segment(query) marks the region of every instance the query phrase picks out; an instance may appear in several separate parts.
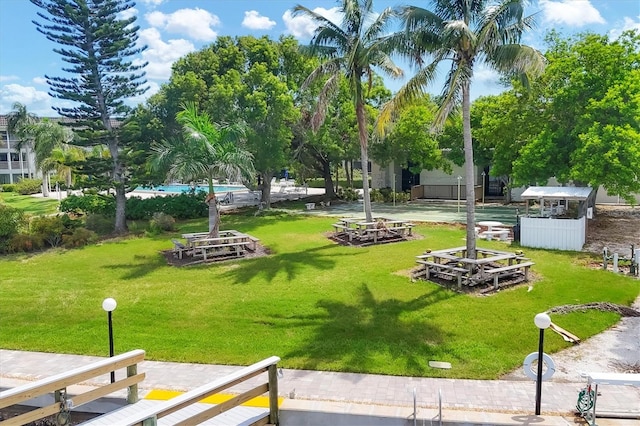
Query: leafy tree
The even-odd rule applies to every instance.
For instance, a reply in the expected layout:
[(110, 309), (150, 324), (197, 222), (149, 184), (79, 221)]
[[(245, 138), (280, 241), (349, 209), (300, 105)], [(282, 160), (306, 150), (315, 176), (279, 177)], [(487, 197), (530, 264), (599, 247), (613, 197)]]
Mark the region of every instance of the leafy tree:
[(167, 177), (188, 180), (208, 179), (208, 195), (205, 201), (209, 207), (209, 230), (212, 237), (218, 237), (220, 220), (213, 183), (214, 179), (224, 176), (232, 178), (238, 181), (249, 178), (254, 172), (251, 154), (239, 146), (239, 139), (242, 135), (241, 129), (236, 126), (223, 127), (213, 122), (207, 113), (199, 113), (194, 103), (189, 103), (177, 116), (177, 121), (182, 126), (183, 136), (182, 141), (175, 141), (171, 143), (163, 141), (154, 146), (155, 155), (152, 161), (156, 168), (167, 171)]
[(604, 186), (610, 195), (619, 195), (633, 203), (632, 193), (640, 191), (640, 114), (640, 32), (625, 32), (618, 40), (610, 40), (607, 35), (583, 34), (576, 38), (562, 39), (555, 32), (546, 37), (550, 46), (546, 55), (549, 64), (544, 74), (534, 85), (536, 91), (535, 110), (540, 122), (538, 131), (520, 151), (520, 156), (514, 163), (514, 177), (519, 184), (542, 183), (555, 176), (559, 182), (573, 182), (578, 185)]
[[(247, 36), (238, 38), (218, 37), (214, 43), (199, 51), (185, 56), (174, 64), (171, 80), (152, 100), (152, 112), (171, 134), (174, 128), (172, 112), (178, 110), (180, 104), (186, 101), (195, 102), (201, 111), (205, 111), (219, 123), (246, 123), (246, 148), (254, 155), (256, 172), (261, 176), (263, 199), (268, 207), (271, 179), (273, 175), (287, 165), (290, 160), (289, 150), (293, 136), (292, 129), (297, 121), (299, 113), (294, 104), (294, 96), (309, 66), (298, 51), (297, 42), (291, 37), (281, 37), (277, 42), (266, 37), (258, 38)], [(250, 186), (254, 184), (254, 179), (244, 182)]]
[(69, 66), (62, 69), (66, 74), (62, 77), (45, 76), (53, 96), (80, 104), (73, 107), (53, 107), (61, 116), (71, 118), (80, 141), (85, 145), (104, 145), (108, 147), (112, 163), (110, 180), (116, 195), (115, 234), (125, 233), (127, 229), (125, 214), (127, 175), (125, 159), (122, 152), (119, 130), (112, 119), (124, 117), (128, 111), (123, 100), (146, 92), (142, 69), (146, 64), (134, 65), (130, 58), (145, 49), (136, 46), (138, 27), (134, 25), (136, 16), (121, 20), (121, 13), (132, 8), (134, 3), (127, 0), (30, 0), (44, 12), (37, 13), (42, 22), (34, 22), (39, 32), (62, 47), (54, 49)]
[(329, 99), (334, 95), (342, 74), (348, 81), (357, 120), (363, 176), (364, 210), (367, 222), (372, 220), (372, 215), (367, 168), (368, 164), (369, 132), (367, 126), (365, 99), (366, 80), (370, 85), (374, 74), (373, 67), (377, 67), (386, 74), (397, 77), (402, 75), (402, 70), (393, 63), (390, 56), (393, 46), (387, 43), (385, 33), (393, 17), (392, 9), (386, 9), (378, 15), (374, 13), (372, 0), (341, 0), (339, 10), (343, 17), (342, 22), (338, 24), (306, 7), (299, 5), (294, 8), (294, 15), (302, 15), (311, 18), (318, 26), (308, 48), (310, 54), (317, 56), (323, 62), (308, 76), (307, 85), (320, 79), (327, 78), (319, 97), (317, 112), (311, 121), (315, 130), (324, 120)]
[(482, 63), (502, 73), (521, 76), (526, 82), (528, 73), (536, 74), (542, 71), (544, 64), (542, 55), (533, 48), (520, 44), (521, 35), (532, 23), (532, 17), (524, 17), (524, 0), (501, 0), (497, 2), (486, 0), (432, 0), (432, 10), (409, 5), (399, 10), (406, 31), (398, 34), (395, 39), (403, 54), (416, 61), (418, 65), (423, 64), (424, 57), (428, 55), (428, 60), (385, 107), (380, 119), (380, 127), (386, 125), (399, 110), (424, 94), (425, 88), (434, 80), (438, 67), (445, 63), (451, 63), (445, 82), (438, 112), (435, 118), (435, 128), (441, 128), (450, 112), (461, 105), (465, 162), (465, 176), (467, 219), (467, 257), (476, 258), (475, 221), (475, 181), (470, 109), (470, 87), (475, 66)]
[[(296, 159), (305, 172), (305, 176), (323, 176), (325, 183), (325, 198), (330, 199), (335, 198), (335, 190), (333, 185), (332, 170), (338, 172), (341, 163), (344, 167), (348, 187), (353, 187), (352, 178), (353, 169), (349, 167), (355, 159), (360, 158), (360, 147), (356, 113), (347, 79), (341, 76), (335, 95), (331, 98), (327, 107), (325, 120), (316, 131), (312, 131), (312, 121), (317, 95), (316, 90), (308, 90), (304, 92), (304, 102), (301, 106), (303, 118), (295, 130), (294, 149)], [(381, 77), (374, 74), (371, 87), (365, 94), (365, 103), (367, 122), (367, 132), (371, 133), (377, 112), (377, 107), (382, 103), (390, 99), (391, 93), (385, 86)]]
[(523, 149), (539, 131), (542, 124), (534, 91), (525, 89), (514, 81), (514, 88), (499, 95), (482, 97), (474, 101), (471, 111), (471, 116), (474, 132), (473, 137), (476, 163), (490, 165), (490, 174), (501, 179), (506, 188), (505, 194), (505, 202), (510, 202), (510, 189), (514, 187), (513, 172), (513, 165), (520, 157)]
[(414, 173), (419, 173), (424, 169), (430, 170), (440, 168), (446, 171), (450, 170), (450, 163), (446, 160), (440, 147), (437, 135), (430, 131), (437, 108), (434, 102), (428, 96), (401, 111), (396, 122), (382, 142), (372, 146), (372, 156), (383, 166), (393, 161), (404, 168), (408, 168)]

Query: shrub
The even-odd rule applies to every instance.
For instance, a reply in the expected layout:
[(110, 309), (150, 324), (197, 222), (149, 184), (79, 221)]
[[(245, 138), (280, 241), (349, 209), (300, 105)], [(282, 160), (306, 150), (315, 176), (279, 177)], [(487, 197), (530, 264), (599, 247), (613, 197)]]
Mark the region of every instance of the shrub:
[(178, 195), (143, 199), (138, 197), (132, 197), (127, 200), (126, 213), (128, 220), (146, 220), (151, 218), (153, 213), (160, 212), (168, 214), (178, 219), (190, 219), (208, 216), (208, 207), (204, 201), (206, 196), (206, 192), (200, 191), (197, 193), (183, 193)]
[(115, 223), (115, 219), (112, 217), (99, 214), (87, 214), (85, 221), (85, 227), (90, 230), (100, 235), (105, 235), (109, 234), (114, 231)]
[(62, 237), (66, 230), (62, 217), (58, 216), (42, 216), (33, 218), (30, 224), (30, 228), (31, 234), (39, 237), (52, 247), (58, 247), (62, 241)]
[[(372, 189), (370, 192), (371, 202), (381, 202), (390, 203), (394, 201), (394, 192), (391, 188), (387, 187), (387, 188), (376, 189)], [(406, 202), (410, 200), (410, 194), (405, 192), (395, 192), (395, 203), (402, 203)]]
[(43, 248), (44, 243), (42, 239), (39, 235), (35, 235), (20, 233), (12, 236), (8, 242), (7, 251), (10, 252), (29, 252)]
[(62, 235), (63, 246), (67, 248), (80, 247), (84, 246), (90, 243), (96, 242), (98, 239), (98, 235), (94, 232), (85, 228), (76, 228), (71, 235)]
[(22, 210), (18, 209), (2, 204), (0, 204), (0, 252), (7, 252), (9, 249), (9, 242), (12, 237), (17, 234), (28, 225), (28, 219)]
[(384, 202), (384, 196), (380, 190), (378, 189), (372, 189), (370, 192), (370, 200), (373, 202)]
[(0, 186), (3, 193), (4, 192), (16, 192), (16, 184), (4, 184)]
[(16, 185), (16, 192), (22, 195), (28, 195), (35, 194), (41, 192), (42, 183), (42, 179), (34, 179), (22, 178)]
[(354, 189), (349, 187), (345, 188), (340, 187), (337, 194), (340, 198), (346, 201), (354, 201), (358, 200), (359, 196), (358, 192)]
[(85, 194), (81, 196), (72, 195), (61, 201), (60, 210), (64, 212), (89, 215), (90, 214), (97, 214), (115, 217), (115, 201), (114, 197), (108, 195), (94, 194)]
[(156, 212), (158, 213), (154, 213), (149, 225), (150, 230), (154, 232), (169, 231), (173, 231), (175, 228), (175, 219), (170, 215), (160, 212)]

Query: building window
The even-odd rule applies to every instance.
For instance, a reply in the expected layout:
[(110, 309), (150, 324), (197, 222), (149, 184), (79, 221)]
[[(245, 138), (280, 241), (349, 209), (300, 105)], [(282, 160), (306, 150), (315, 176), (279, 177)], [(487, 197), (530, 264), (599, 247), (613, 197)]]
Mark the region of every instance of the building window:
[(9, 154), (11, 155), (11, 161), (14, 162), (19, 162), (20, 160), (20, 158), (19, 153), (13, 152)]
[(0, 153), (0, 161), (5, 162), (9, 161), (8, 160), (8, 156), (7, 153)]

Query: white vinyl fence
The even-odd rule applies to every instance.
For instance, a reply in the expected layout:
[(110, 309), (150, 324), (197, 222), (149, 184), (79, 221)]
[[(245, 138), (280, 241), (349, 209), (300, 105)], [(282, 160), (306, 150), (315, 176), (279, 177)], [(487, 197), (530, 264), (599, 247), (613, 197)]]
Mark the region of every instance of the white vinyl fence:
[(580, 251), (585, 243), (586, 239), (586, 228), (585, 224), (586, 218), (573, 219), (535, 218), (521, 217), (521, 245), (526, 247), (551, 249)]

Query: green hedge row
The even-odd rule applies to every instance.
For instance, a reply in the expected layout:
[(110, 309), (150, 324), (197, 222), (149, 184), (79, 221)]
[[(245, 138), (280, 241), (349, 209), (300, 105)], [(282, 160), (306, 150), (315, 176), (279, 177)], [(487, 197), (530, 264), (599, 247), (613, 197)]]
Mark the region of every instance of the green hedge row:
[[(170, 196), (147, 198), (132, 197), (127, 199), (126, 210), (126, 220), (147, 220), (152, 218), (155, 213), (163, 213), (178, 219), (190, 219), (208, 216), (208, 207), (205, 201), (206, 194), (202, 191), (194, 194), (186, 193)], [(96, 195), (86, 194), (82, 196), (72, 195), (61, 201), (60, 210), (63, 212), (87, 215), (96, 214), (115, 217), (115, 197), (108, 195)]]

